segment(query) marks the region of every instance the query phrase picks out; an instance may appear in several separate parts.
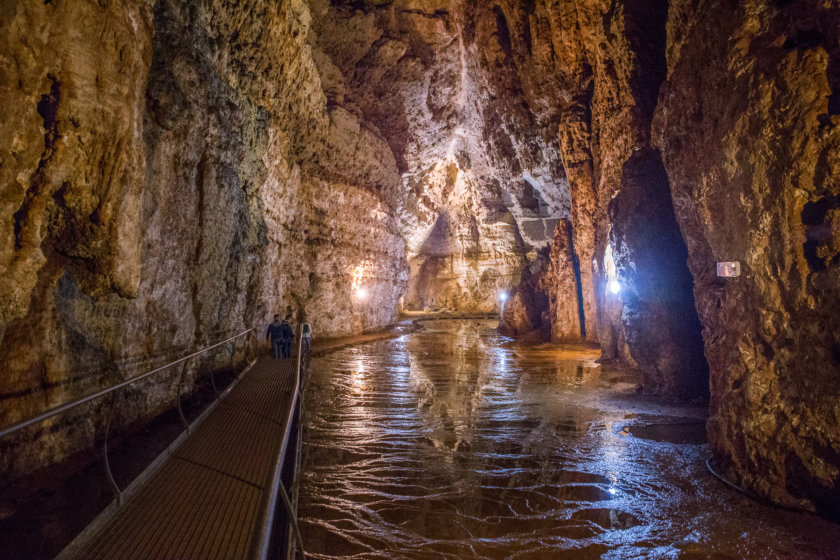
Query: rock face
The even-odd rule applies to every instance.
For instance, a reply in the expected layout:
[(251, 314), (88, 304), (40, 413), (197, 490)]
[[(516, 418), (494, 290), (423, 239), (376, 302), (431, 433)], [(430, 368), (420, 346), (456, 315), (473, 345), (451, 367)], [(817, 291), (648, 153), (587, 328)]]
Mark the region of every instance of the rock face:
[(624, 165), (622, 171), (622, 188), (609, 204), (612, 225), (611, 242), (623, 306), (621, 318), (626, 342), (633, 358), (643, 372), (645, 387), (648, 391), (688, 398), (708, 395), (707, 367), (703, 353), (703, 343), (698, 335), (701, 329), (692, 295), (693, 281), (686, 266), (687, 252), (675, 219), (667, 177), (658, 152), (651, 149), (637, 150)]
[[(651, 123), (659, 89), (665, 77), (666, 18), (668, 13), (667, 2), (617, 2), (608, 8), (595, 1), (542, 2), (525, 9), (518, 3), (504, 4), (503, 11), (512, 23), (511, 50), (517, 54), (515, 68), (530, 106), (546, 120), (557, 123), (560, 148), (570, 187), (573, 252), (572, 259), (563, 258), (556, 266), (568, 267), (578, 261), (580, 298), (567, 299), (576, 289), (554, 299), (565, 301), (561, 307), (580, 305), (580, 331), (587, 340), (601, 342), (604, 357), (639, 366), (644, 374), (646, 391), (688, 398), (707, 395), (708, 369), (704, 359), (700, 324), (695, 310), (685, 245), (674, 217), (667, 176), (651, 142)], [(608, 291), (606, 254), (611, 253), (621, 288), (620, 301)], [(553, 318), (552, 331), (568, 336), (578, 330), (567, 315)], [(560, 246), (553, 254), (559, 258), (566, 253)]]
[[(670, 181), (678, 222), (686, 240), (699, 315), (704, 327), (705, 351), (711, 371), (711, 416), (708, 427), (714, 457), (729, 476), (759, 494), (788, 505), (802, 505), (840, 516), (840, 322), (840, 254), (838, 248), (837, 210), (840, 191), (840, 8), (827, 2), (818, 7), (792, 2), (725, 4), (710, 12), (694, 2), (673, 2), (669, 12), (668, 79), (661, 94), (653, 129)], [(742, 276), (724, 280), (715, 276), (716, 261), (739, 261)]]
[(504, 307), (499, 327), (502, 334), (515, 337), (534, 332), (544, 340), (557, 343), (582, 341), (585, 337), (581, 327), (582, 299), (581, 284), (579, 280), (579, 266), (572, 242), (572, 228), (569, 219), (562, 219), (557, 223), (550, 248), (543, 249), (524, 271), (521, 281)]
[[(7, 113), (0, 128), (0, 425), (9, 424), (266, 321), (274, 311), (308, 317), (317, 334), (347, 334), (393, 322), (398, 307), (444, 306), (463, 311), (497, 311), (500, 291), (512, 292), (500, 326), (511, 335), (534, 331), (555, 341), (600, 342), (603, 356), (641, 368), (647, 391), (686, 398), (711, 396), (710, 439), (715, 458), (730, 478), (775, 501), (838, 513), (840, 478), (840, 304), (840, 42), (840, 9), (832, 3), (599, 0), (336, 0), (236, 1), (123, 0), (112, 2), (5, 2), (0, 5), (0, 100)], [(97, 404), (0, 443), (0, 469), (15, 474), (60, 458), (101, 438), (106, 410)], [(121, 395), (116, 426), (145, 418), (173, 402), (174, 371)], [(199, 372), (228, 363), (236, 352), (227, 348), (186, 368), (185, 391)], [(743, 276), (725, 281), (715, 276), (716, 261), (739, 261)], [(353, 297), (360, 286), (369, 298)]]
[(311, 43), (331, 109), (358, 117), (390, 146), (403, 182), (396, 208), (412, 273), (403, 303), (408, 308), (443, 306), (465, 311), (491, 311), (498, 307), (498, 292), (518, 283), (529, 251), (548, 245), (556, 219), (569, 215), (569, 190), (560, 156), (556, 127), (530, 109), (531, 101), (515, 68), (514, 43), (504, 10), (491, 2), (432, 1), (364, 2), (313, 0), (309, 5), (314, 16)]
[[(306, 39), (310, 17), (305, 3), (255, 3), (247, 13), (228, 1), (204, 4), (161, 1), (154, 3), (121, 2), (92, 7), (77, 3), (17, 3), (3, 7), (4, 54), (2, 93), (4, 107), (19, 107), (14, 120), (4, 121), (2, 178), (3, 230), (0, 363), (3, 367), (0, 424), (6, 425), (158, 365), (252, 326), (262, 327), (272, 312), (306, 313), (320, 334), (356, 332), (393, 321), (407, 278), (407, 263), (392, 192), (401, 179), (388, 145), (349, 114), (329, 110)], [(40, 437), (39, 444), (18, 449), (14, 437), (3, 440), (3, 471), (23, 472), (101, 438), (105, 412), (99, 408), (71, 413), (19, 437), (24, 443)], [(123, 394), (116, 426), (150, 415), (174, 402), (176, 370)], [(190, 364), (184, 390), (188, 391), (195, 371), (230, 361), (228, 354)], [(367, 301), (352, 299), (352, 280), (357, 272), (369, 284)]]
[[(528, 109), (515, 77), (502, 12), (474, 12), (457, 3), (374, 3), (303, 1), (239, 3), (217, 0), (207, 3), (152, 0), (87, 6), (76, 3), (4, 4), (1, 101), (16, 111), (3, 123), (0, 279), (0, 359), (4, 372), (0, 424), (5, 425), (156, 366), (249, 327), (263, 325), (273, 312), (307, 315), (316, 334), (346, 334), (391, 323), (403, 294), (407, 305), (447, 304), (467, 311), (496, 309), (498, 290), (517, 284), (529, 253), (548, 244), (555, 220), (569, 213), (570, 200), (555, 132)], [(3, 471), (22, 472), (101, 438), (104, 410), (71, 413), (26, 434), (3, 441)], [(175, 395), (173, 372), (132, 391), (114, 424), (118, 427), (171, 405)], [(194, 374), (230, 360), (213, 355), (189, 365), (184, 390), (189, 390)], [(367, 299), (353, 297), (357, 286), (366, 288)]]
[(580, 279), (580, 265), (573, 243), (573, 232), (570, 220), (563, 219), (557, 224), (550, 250), (549, 267), (542, 281), (542, 286), (549, 299), (550, 305), (550, 313), (549, 320), (552, 342), (572, 342), (584, 339), (582, 316), (584, 312), (582, 286)]
[(536, 333), (542, 340), (551, 340), (552, 335), (551, 331), (549, 293), (545, 288), (547, 269), (550, 265), (549, 251), (546, 246), (523, 272), (521, 282), (509, 297), (507, 293), (503, 293), (502, 297), (508, 300), (502, 302), (502, 315), (499, 325), (499, 331), (506, 336), (520, 337), (530, 333)]

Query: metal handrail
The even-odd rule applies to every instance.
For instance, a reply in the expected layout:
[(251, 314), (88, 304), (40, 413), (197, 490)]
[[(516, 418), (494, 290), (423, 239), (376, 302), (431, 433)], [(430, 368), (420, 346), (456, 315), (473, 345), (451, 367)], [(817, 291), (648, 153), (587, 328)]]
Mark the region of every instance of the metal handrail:
[(7, 436), (29, 426), (36, 424), (86, 403), (109, 394), (178, 364), (237, 339), (256, 330), (251, 328), (225, 340), (195, 352), (180, 359), (129, 379), (107, 388), (52, 408), (36, 416), (20, 421), (0, 430), (0, 438)]
[(282, 494), (283, 501), (289, 515), (289, 519), (294, 533), (292, 538), (296, 541), (302, 556), (305, 560), (302, 541), (296, 518), (292, 509), (291, 503), (282, 482), (282, 476), (283, 466), (291, 433), (292, 424), (300, 393), (302, 354), (302, 343), (303, 339), (302, 332), (298, 342), (298, 351), (294, 389), (291, 403), (284, 427), (284, 433), (280, 451), (274, 465), (270, 485), (263, 497), (263, 514), (253, 535), (250, 558), (257, 560), (264, 560), (268, 559), (278, 497)]

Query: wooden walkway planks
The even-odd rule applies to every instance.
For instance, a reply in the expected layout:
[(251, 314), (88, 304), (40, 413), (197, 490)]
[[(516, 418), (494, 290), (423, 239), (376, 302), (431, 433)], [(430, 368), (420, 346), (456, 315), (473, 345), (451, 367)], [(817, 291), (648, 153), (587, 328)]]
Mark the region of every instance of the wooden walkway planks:
[(275, 360), (264, 356), (220, 401), (171, 454), (148, 481), (131, 495), (124, 505), (84, 542), (74, 542), (58, 557), (89, 559), (137, 558), (150, 559), (237, 559), (247, 557), (263, 498), (281, 447), (285, 421), (291, 404), (296, 364), (295, 359)]

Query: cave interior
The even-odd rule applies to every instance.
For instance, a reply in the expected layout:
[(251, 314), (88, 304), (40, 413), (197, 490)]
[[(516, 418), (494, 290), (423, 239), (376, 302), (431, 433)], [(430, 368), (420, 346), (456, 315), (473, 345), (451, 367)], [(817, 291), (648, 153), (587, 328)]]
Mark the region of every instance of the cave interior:
[[(317, 338), (357, 335), (395, 324), (402, 313), (492, 314), (505, 336), (553, 344), (586, 344), (599, 349), (601, 362), (638, 371), (645, 396), (706, 405), (709, 449), (720, 472), (754, 495), (776, 504), (840, 518), (840, 9), (836, 2), (685, 0), (258, 0), (252, 2), (160, 0), (97, 2), (49, 1), (0, 3), (0, 237), (0, 426), (8, 425), (266, 321), (276, 312), (310, 322)], [(66, 460), (99, 442), (107, 422), (102, 409), (65, 415), (39, 429), (0, 440), (0, 470), (8, 480)], [(142, 424), (171, 406), (175, 389), (165, 380), (138, 386), (113, 422), (125, 427)], [(739, 276), (718, 276), (718, 263), (737, 263)], [(216, 363), (191, 365), (191, 383)]]

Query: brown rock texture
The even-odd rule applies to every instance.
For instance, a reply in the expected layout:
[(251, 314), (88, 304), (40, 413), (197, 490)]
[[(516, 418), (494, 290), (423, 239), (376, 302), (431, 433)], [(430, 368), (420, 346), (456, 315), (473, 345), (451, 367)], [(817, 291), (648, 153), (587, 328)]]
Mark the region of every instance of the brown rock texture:
[(578, 279), (580, 268), (577, 255), (574, 249), (571, 222), (565, 219), (560, 221), (555, 228), (553, 241), (551, 245), (548, 269), (542, 279), (542, 287), (549, 299), (550, 305), (549, 322), (552, 342), (573, 342), (582, 340), (581, 318), (583, 311), (582, 283)]
[(311, 42), (330, 109), (353, 115), (388, 142), (403, 180), (397, 209), (410, 265), (410, 279), (403, 303), (406, 308), (445, 307), (465, 311), (491, 311), (498, 308), (498, 292), (518, 283), (529, 252), (549, 244), (555, 221), (569, 213), (569, 193), (554, 125), (531, 109), (533, 103), (547, 104), (547, 99), (533, 100), (521, 82), (514, 61), (521, 56), (507, 17), (515, 17), (491, 2), (430, 1), (364, 2), (313, 0), (309, 5), (314, 16)]
[(502, 314), (499, 325), (499, 332), (507, 336), (518, 337), (534, 333), (540, 338), (547, 341), (552, 339), (550, 315), (549, 291), (545, 289), (545, 280), (550, 264), (548, 247), (546, 246), (524, 270), (519, 284), (511, 294), (503, 293), (507, 300), (502, 303)]
[(622, 188), (609, 204), (612, 225), (611, 242), (618, 280), (621, 286), (620, 297), (623, 304), (621, 315), (626, 343), (634, 360), (642, 370), (646, 391), (688, 398), (708, 395), (707, 369), (700, 332), (701, 328), (692, 296), (693, 281), (686, 267), (687, 252), (675, 219), (667, 177), (658, 151), (639, 149), (627, 161), (622, 168)]
[[(151, 368), (234, 332), (262, 325), (274, 311), (307, 316), (317, 334), (349, 334), (393, 322), (397, 308), (445, 307), (466, 311), (498, 311), (500, 290), (511, 292), (500, 327), (515, 335), (535, 331), (557, 342), (582, 339), (600, 343), (603, 357), (641, 368), (649, 392), (686, 398), (711, 396), (710, 440), (715, 457), (730, 478), (778, 502), (837, 514), (840, 501), (840, 276), (840, 50), (837, 2), (654, 0), (318, 0), (252, 1), (117, 0), (112, 2), (0, 2), (0, 230), (0, 426)], [(101, 438), (106, 409), (97, 404), (0, 443), (0, 469), (14, 474), (60, 458)], [(122, 394), (116, 427), (147, 417), (173, 403), (174, 371)], [(185, 391), (198, 373), (231, 361), (230, 348), (188, 366)], [(740, 261), (743, 276), (725, 281), (715, 276), (716, 261)]]
[[(812, 4), (792, 2), (720, 4), (712, 11), (695, 2), (673, 2), (669, 12), (668, 79), (661, 94), (653, 129), (670, 181), (678, 222), (686, 240), (711, 376), (710, 444), (720, 466), (733, 480), (774, 501), (840, 514), (840, 315), (840, 260), (836, 217), (840, 190), (840, 42), (840, 7), (833, 3)], [(740, 261), (742, 277), (723, 280), (714, 274), (717, 261)]]
[(571, 222), (567, 219), (560, 219), (556, 225), (551, 245), (540, 251), (524, 271), (521, 280), (502, 309), (502, 316), (499, 326), (501, 334), (515, 337), (535, 333), (544, 340), (556, 343), (583, 341), (582, 323), (583, 295), (579, 278), (580, 270), (573, 244)]
[[(569, 213), (568, 187), (552, 126), (532, 114), (517, 81), (504, 13), (453, 2), (254, 2), (247, 5), (219, 0), (204, 3), (152, 0), (146, 2), (3, 4), (0, 102), (18, 109), (2, 126), (2, 232), (0, 316), (0, 363), (4, 368), (0, 422), (4, 425), (148, 369), (251, 326), (262, 326), (274, 311), (306, 314), (318, 335), (355, 333), (392, 322), (402, 295), (408, 305), (444, 304), (465, 310), (496, 310), (499, 291), (518, 284), (528, 254), (548, 244), (555, 220)], [(15, 438), (4, 440), (3, 469), (21, 472), (101, 438), (104, 410), (67, 415), (19, 437), (26, 443), (41, 438), (41, 444), (19, 449)], [(115, 422), (117, 428), (173, 403), (175, 371), (132, 391)], [(230, 358), (216, 356), (190, 365), (183, 390), (188, 391), (194, 375)], [(367, 299), (354, 297), (354, 282), (367, 289)]]
[[(5, 425), (156, 366), (251, 326), (261, 327), (273, 311), (306, 312), (320, 334), (356, 332), (392, 322), (407, 280), (407, 262), (391, 189), (401, 180), (389, 147), (354, 118), (328, 109), (307, 40), (310, 17), (305, 2), (256, 2), (245, 12), (236, 3), (160, 1), (145, 3), (3, 3), (3, 51), (15, 56), (2, 58), (2, 105), (21, 108), (3, 126), (3, 232), (0, 363), (4, 370), (0, 394), (0, 423)], [(20, 449), (14, 437), (3, 440), (2, 470), (22, 472), (91, 443), (102, 436), (105, 408), (78, 410), (20, 435), (21, 442), (41, 441)], [(171, 405), (176, 393), (174, 370), (121, 394), (116, 428)], [(195, 374), (231, 360), (212, 355), (189, 366), (184, 390), (188, 392)], [(369, 299), (352, 298), (352, 275), (362, 268)]]

